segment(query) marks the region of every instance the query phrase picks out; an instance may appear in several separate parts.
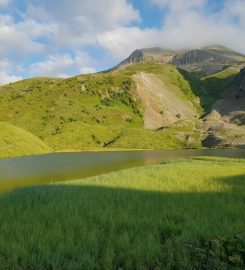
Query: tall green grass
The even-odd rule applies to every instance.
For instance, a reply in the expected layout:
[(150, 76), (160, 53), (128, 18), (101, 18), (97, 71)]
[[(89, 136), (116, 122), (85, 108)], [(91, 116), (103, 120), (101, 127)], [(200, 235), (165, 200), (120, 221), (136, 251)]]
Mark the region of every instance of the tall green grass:
[(245, 213), (244, 209), (245, 187), (245, 160), (213, 159), (200, 158), (193, 160), (173, 161), (166, 164), (137, 168), (79, 180), (50, 185), (16, 190), (0, 198), (0, 269), (162, 269), (245, 269)]

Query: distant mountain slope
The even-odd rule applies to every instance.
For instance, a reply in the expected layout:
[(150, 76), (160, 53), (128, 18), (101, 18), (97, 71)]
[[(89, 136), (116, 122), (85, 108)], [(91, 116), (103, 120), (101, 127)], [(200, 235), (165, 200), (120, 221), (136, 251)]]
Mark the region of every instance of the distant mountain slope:
[(136, 50), (127, 58), (118, 65), (118, 67), (124, 65), (131, 64), (143, 61), (152, 61), (162, 63), (171, 63), (172, 58), (173, 58), (176, 53), (176, 51), (167, 50), (160, 48), (147, 48), (143, 49), (140, 49)]
[(0, 121), (0, 157), (13, 156), (30, 155), (47, 153), (51, 151), (51, 148), (49, 147), (43, 142), (32, 134), (22, 129), (12, 125), (11, 124)]
[(115, 67), (115, 69), (119, 68), (125, 65), (143, 61), (153, 61), (161, 63), (166, 63), (171, 64), (183, 69), (203, 76), (215, 73), (224, 69), (232, 65), (236, 65), (245, 64), (245, 56), (222, 46), (211, 46), (200, 49), (187, 50), (179, 51), (175, 51), (167, 50), (160, 48), (156, 48), (142, 49), (134, 51), (130, 56)]
[(233, 80), (229, 86), (224, 93), (222, 98), (217, 101), (214, 105), (212, 110), (210, 114), (205, 117), (203, 125), (204, 125), (204, 129), (207, 135), (204, 141), (204, 146), (224, 146), (245, 145), (245, 67), (239, 73)]

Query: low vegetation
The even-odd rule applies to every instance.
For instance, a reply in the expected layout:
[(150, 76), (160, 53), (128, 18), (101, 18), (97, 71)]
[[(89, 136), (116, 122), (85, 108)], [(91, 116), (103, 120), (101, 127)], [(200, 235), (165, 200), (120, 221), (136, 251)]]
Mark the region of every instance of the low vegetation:
[(0, 121), (0, 157), (4, 157), (8, 156), (8, 157), (28, 155), (41, 154), (47, 153), (52, 151), (50, 147), (49, 147), (43, 142), (32, 134), (31, 133), (7, 123), (3, 122)]
[(213, 102), (211, 103), (213, 103), (219, 99), (221, 99), (225, 90), (229, 87), (234, 80), (239, 71), (239, 68), (231, 67), (233, 68), (229, 68), (222, 71), (209, 76), (205, 77), (201, 80), (206, 84), (206, 90), (208, 95)]
[(164, 164), (131, 169), (79, 180), (43, 186), (18, 189), (1, 197), (0, 202), (0, 269), (163, 269), (210, 269), (214, 270), (231, 269), (245, 269), (245, 237), (244, 233), (245, 223), (244, 201), (245, 191), (245, 161), (241, 159), (205, 158), (200, 157), (191, 160), (173, 161)]

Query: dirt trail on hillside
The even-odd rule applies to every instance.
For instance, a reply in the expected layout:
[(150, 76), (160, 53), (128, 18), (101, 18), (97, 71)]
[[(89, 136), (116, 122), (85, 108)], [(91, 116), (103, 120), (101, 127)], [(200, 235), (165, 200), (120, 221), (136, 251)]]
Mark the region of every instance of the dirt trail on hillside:
[(144, 127), (148, 129), (155, 129), (164, 126), (170, 125), (179, 120), (194, 120), (197, 114), (196, 110), (190, 101), (186, 100), (182, 100), (173, 90), (169, 89), (163, 81), (159, 79), (156, 75), (141, 72), (133, 76), (133, 78), (137, 85), (137, 92), (143, 105), (144, 109)]

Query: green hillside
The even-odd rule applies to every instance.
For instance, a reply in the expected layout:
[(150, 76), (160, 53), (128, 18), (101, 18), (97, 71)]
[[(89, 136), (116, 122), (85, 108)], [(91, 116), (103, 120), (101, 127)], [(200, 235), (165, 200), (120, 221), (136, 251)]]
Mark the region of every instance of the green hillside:
[(235, 67), (231, 67), (217, 73), (207, 76), (201, 79), (206, 83), (206, 85), (207, 93), (210, 98), (214, 102), (222, 98), (224, 92), (234, 80), (237, 74), (239, 73), (240, 69)]
[(38, 154), (42, 154), (47, 153), (51, 151), (51, 148), (49, 147), (43, 142), (32, 134), (31, 133), (7, 123), (0, 121), (0, 157), (13, 156), (31, 155)]
[[(76, 76), (68, 79), (34, 78), (10, 84), (0, 87), (0, 121), (8, 122), (30, 132), (39, 138), (56, 151), (96, 150), (117, 149), (152, 149), (181, 148), (186, 146), (191, 147), (200, 147), (200, 140), (199, 117), (209, 111), (214, 103), (234, 77), (234, 71), (225, 72), (200, 79), (188, 72), (167, 64), (143, 61), (121, 69), (115, 70), (110, 72)], [(153, 74), (155, 81), (159, 80), (181, 103), (194, 111), (192, 119), (184, 118), (177, 112), (172, 124), (164, 124), (156, 129), (144, 129), (144, 115), (145, 109), (136, 88), (136, 83), (133, 76), (142, 72), (146, 74)], [(154, 110), (158, 117), (168, 113), (164, 101)], [(186, 138), (191, 138), (187, 144)], [(215, 87), (219, 82), (219, 88)]]
[(82, 75), (67, 79), (60, 79), (38, 78), (26, 80), (0, 87), (0, 101), (2, 105), (0, 111), (0, 119), (20, 127), (34, 134), (56, 150), (76, 150), (87, 149), (118, 148), (179, 148), (185, 146), (184, 134), (180, 134), (179, 125), (183, 126), (181, 131), (193, 134), (193, 144), (198, 136), (192, 130), (194, 123), (184, 123), (180, 120), (176, 125), (161, 131), (147, 130), (143, 129), (143, 115), (144, 111), (136, 91), (136, 85), (132, 78), (133, 75), (140, 71), (156, 74), (162, 80), (186, 102), (191, 101), (200, 112), (202, 111), (188, 82), (175, 67), (168, 65), (163, 65), (148, 62), (136, 64), (122, 70), (112, 72), (89, 75)]

